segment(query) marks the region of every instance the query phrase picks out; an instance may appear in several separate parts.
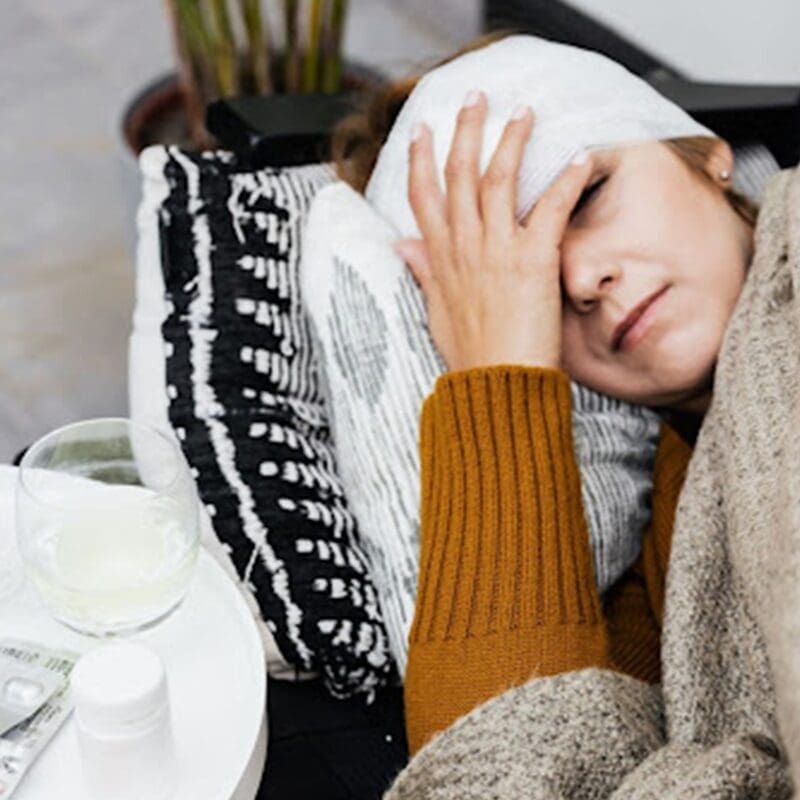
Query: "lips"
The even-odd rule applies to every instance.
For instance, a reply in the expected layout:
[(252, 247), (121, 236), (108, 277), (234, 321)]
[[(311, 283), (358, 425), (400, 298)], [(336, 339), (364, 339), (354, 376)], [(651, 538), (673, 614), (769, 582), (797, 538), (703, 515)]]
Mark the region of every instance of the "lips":
[(665, 292), (668, 287), (666, 286), (648, 296), (634, 307), (622, 321), (616, 326), (612, 339), (612, 350), (617, 352), (620, 348), (622, 340), (627, 331), (631, 329), (646, 310), (659, 296)]

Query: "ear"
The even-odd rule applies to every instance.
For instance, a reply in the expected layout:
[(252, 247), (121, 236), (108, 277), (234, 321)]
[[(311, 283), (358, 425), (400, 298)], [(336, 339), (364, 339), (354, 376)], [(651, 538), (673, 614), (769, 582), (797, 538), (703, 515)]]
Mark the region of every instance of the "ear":
[[(709, 155), (706, 162), (706, 170), (714, 181), (724, 188), (729, 188), (732, 183), (732, 178), (734, 166), (734, 155), (729, 143), (725, 139), (719, 138), (714, 138)], [(727, 173), (727, 178), (721, 177), (721, 173)]]

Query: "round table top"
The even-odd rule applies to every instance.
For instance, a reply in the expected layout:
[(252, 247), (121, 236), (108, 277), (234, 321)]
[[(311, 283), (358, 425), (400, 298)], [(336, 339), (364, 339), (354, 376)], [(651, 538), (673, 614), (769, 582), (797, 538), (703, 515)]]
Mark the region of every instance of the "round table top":
[[(176, 611), (152, 629), (129, 637), (154, 649), (163, 660), (167, 673), (174, 734), (181, 785), (172, 800), (253, 800), (263, 770), (266, 748), (266, 677), (264, 653), (256, 624), (237, 587), (210, 555), (201, 549), (196, 571), (184, 601)], [(24, 777), (13, 797), (23, 800), (89, 800), (83, 785), (75, 726), (71, 715)], [(39, 643), (45, 647), (82, 653), (97, 646), (100, 641), (72, 631), (51, 618), (27, 580), (13, 594), (0, 599), (0, 638), (17, 638)], [(14, 537), (14, 468), (0, 465), (0, 545)]]

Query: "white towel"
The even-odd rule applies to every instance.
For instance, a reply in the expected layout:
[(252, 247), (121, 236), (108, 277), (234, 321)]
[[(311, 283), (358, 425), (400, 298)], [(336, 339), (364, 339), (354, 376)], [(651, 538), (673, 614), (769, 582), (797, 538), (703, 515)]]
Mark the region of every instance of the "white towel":
[(607, 56), (574, 46), (557, 43), (531, 35), (512, 35), (433, 69), (420, 80), (405, 103), (381, 151), (365, 193), (371, 204), (406, 237), (421, 236), (407, 198), (408, 148), (412, 125), (421, 120), (433, 129), (435, 156), (442, 186), (444, 166), (455, 129), (456, 117), (468, 90), (484, 90), (488, 99), (488, 113), (484, 128), (480, 170), (485, 169), (509, 118), (517, 104), (531, 104), (535, 115), (533, 132), (525, 150), (518, 183), (516, 218), (521, 219), (578, 151), (600, 149), (648, 140), (693, 136), (717, 136), (640, 78)]

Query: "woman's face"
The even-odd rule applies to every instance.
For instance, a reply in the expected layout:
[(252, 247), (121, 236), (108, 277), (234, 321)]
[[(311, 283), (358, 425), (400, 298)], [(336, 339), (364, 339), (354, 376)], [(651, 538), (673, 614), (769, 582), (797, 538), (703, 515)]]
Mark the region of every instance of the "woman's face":
[[(582, 196), (561, 243), (561, 264), (563, 307), (562, 366), (573, 378), (595, 390), (637, 403), (702, 410), (705, 406), (723, 334), (741, 289), (752, 252), (752, 229), (732, 209), (720, 191), (704, 182), (662, 142), (654, 141), (593, 152), (595, 171), (587, 186), (604, 182)], [(733, 168), (729, 145), (719, 139), (719, 160), (714, 169)], [(647, 309), (626, 333), (621, 323), (643, 302)]]

